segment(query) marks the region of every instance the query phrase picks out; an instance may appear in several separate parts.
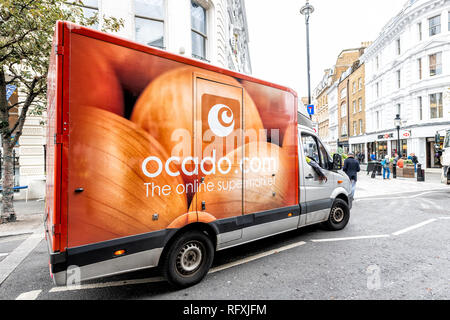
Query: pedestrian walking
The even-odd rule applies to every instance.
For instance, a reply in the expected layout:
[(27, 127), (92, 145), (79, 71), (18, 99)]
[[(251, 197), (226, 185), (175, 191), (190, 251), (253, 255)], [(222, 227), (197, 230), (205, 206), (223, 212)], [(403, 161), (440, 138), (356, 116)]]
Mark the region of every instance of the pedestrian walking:
[(384, 159), (383, 159), (381, 163), (383, 170), (383, 178), (385, 181), (386, 177), (386, 172), (387, 174), (387, 178), (389, 181), (390, 177), (390, 166), (389, 168), (390, 163), (390, 159), (388, 155), (386, 155)]
[(351, 195), (349, 196), (354, 197), (356, 187), (357, 177), (357, 173), (360, 172), (360, 167), (359, 163), (355, 158), (354, 160), (354, 155), (351, 151), (348, 155), (348, 157), (344, 162), (344, 166), (343, 170), (347, 175), (350, 179), (352, 188)]
[(412, 153), (411, 155), (411, 159), (414, 165), (415, 171), (416, 172), (417, 172), (417, 168), (418, 160), (417, 155), (416, 157), (415, 153)]

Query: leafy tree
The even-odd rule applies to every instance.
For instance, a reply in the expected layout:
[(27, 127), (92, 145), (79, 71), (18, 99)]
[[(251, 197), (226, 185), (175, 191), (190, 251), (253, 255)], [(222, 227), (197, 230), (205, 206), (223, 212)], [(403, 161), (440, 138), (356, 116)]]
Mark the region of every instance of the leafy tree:
[[(2, 178), (2, 209), (0, 219), (0, 223), (16, 220), (13, 202), (14, 171), (13, 147), (17, 144), (22, 133), (27, 114), (33, 113), (41, 116), (46, 107), (46, 80), (48, 71), (50, 51), (52, 46), (52, 38), (57, 20), (64, 20), (87, 26), (102, 25), (102, 31), (118, 31), (123, 25), (123, 20), (104, 16), (99, 19), (98, 14), (89, 15), (82, 10), (83, 1), (45, 0), (0, 0), (0, 132), (3, 151)], [(18, 100), (13, 102), (7, 102), (6, 86), (17, 86)], [(13, 111), (18, 112), (18, 117), (11, 116)]]

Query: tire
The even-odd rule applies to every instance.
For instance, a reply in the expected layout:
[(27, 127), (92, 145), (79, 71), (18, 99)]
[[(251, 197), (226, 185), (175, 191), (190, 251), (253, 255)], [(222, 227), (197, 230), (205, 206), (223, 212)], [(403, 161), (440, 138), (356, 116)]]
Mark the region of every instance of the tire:
[(199, 283), (207, 274), (212, 264), (214, 256), (214, 247), (212, 241), (205, 233), (198, 231), (189, 231), (178, 236), (174, 240), (166, 252), (162, 266), (162, 271), (164, 276), (170, 284), (177, 288), (185, 288)]
[(347, 202), (341, 199), (335, 199), (335, 200), (331, 209), (329, 217), (327, 221), (322, 224), (327, 230), (334, 231), (338, 231), (344, 229), (348, 223), (350, 218), (350, 210)]

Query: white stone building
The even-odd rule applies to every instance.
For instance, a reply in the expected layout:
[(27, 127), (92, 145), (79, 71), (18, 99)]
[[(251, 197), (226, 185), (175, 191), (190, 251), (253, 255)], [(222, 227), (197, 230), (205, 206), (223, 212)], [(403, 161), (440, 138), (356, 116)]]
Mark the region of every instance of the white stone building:
[[(97, 12), (100, 18), (104, 15), (123, 19), (125, 25), (116, 35), (138, 42), (158, 47), (173, 53), (206, 61), (212, 64), (239, 72), (248, 74), (252, 73), (248, 43), (249, 39), (244, 0), (95, 0), (83, 0), (85, 14), (89, 16)], [(28, 115), (22, 136), (19, 141), (16, 151), (19, 156), (16, 173), (16, 185), (29, 186), (28, 190), (23, 190), (15, 194), (15, 199), (25, 199), (28, 192), (28, 199), (44, 198), (45, 194), (45, 145), (46, 141), (44, 127), (40, 124), (45, 118)], [(100, 29), (101, 25), (95, 27)]]
[(328, 133), (328, 138), (326, 142), (331, 152), (337, 152), (338, 147), (337, 142), (339, 133), (338, 126), (339, 126), (338, 119), (338, 88), (339, 82), (335, 81), (327, 90), (328, 100), (329, 125)]
[(402, 121), (400, 134), (401, 142), (400, 152), (409, 154), (415, 153), (424, 167), (439, 167), (439, 161), (434, 154), (434, 139), (436, 131), (450, 127), (450, 0), (410, 0), (405, 5), (402, 11), (385, 26), (373, 44), (366, 49), (361, 61), (366, 64), (365, 76), (366, 90), (366, 117), (367, 121), (366, 134), (351, 141), (355, 144), (366, 143), (369, 153), (374, 150), (379, 158), (385, 154), (392, 155), (397, 151), (397, 130), (394, 124), (394, 119), (398, 113)]

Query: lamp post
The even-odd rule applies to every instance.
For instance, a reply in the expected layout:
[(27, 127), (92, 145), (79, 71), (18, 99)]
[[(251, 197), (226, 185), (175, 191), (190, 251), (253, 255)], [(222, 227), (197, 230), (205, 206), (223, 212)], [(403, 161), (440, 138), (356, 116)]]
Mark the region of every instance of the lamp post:
[(311, 97), (310, 78), (310, 60), (309, 39), (309, 21), (310, 15), (314, 12), (314, 8), (313, 6), (309, 4), (308, 0), (307, 0), (305, 5), (300, 9), (300, 13), (305, 16), (306, 32), (307, 52), (307, 68), (308, 88), (308, 104), (311, 105)]
[[(397, 130), (397, 153), (400, 157), (400, 133), (401, 119), (399, 114), (397, 114), (395, 119), (394, 120), (394, 125), (396, 126)], [(396, 161), (393, 166), (393, 177), (396, 178)]]

